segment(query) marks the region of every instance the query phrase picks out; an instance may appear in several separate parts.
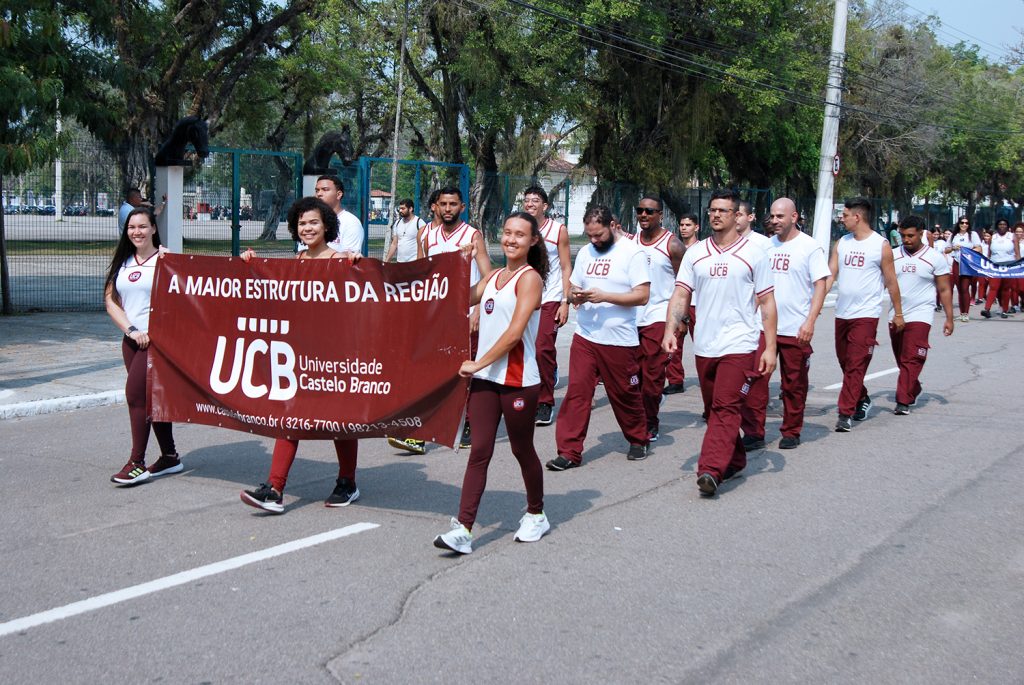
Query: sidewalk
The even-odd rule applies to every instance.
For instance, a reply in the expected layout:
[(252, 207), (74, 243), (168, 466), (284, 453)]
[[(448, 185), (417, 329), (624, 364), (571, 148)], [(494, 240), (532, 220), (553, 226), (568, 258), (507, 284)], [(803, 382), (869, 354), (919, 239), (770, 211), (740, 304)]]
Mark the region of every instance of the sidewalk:
[(41, 313), (0, 317), (0, 420), (124, 402), (125, 376), (120, 347), (121, 336), (104, 311), (78, 313)]

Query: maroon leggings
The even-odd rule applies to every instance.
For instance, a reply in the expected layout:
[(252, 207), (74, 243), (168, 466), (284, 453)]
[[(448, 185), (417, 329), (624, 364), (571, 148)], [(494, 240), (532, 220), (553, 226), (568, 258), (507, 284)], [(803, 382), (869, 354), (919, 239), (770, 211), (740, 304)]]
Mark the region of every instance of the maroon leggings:
[(556, 349), (556, 343), (559, 327), (556, 321), (556, 316), (560, 305), (559, 301), (542, 303), (538, 331), (536, 342), (536, 359), (541, 381), (538, 402), (554, 406), (554, 386), (556, 381), (555, 374), (557, 366)]
[[(270, 474), (268, 478), (269, 484), (279, 492), (283, 493), (289, 472), (296, 456), (299, 440), (277, 439), (275, 443), (272, 459)], [(350, 440), (335, 439), (334, 443), (339, 465), (339, 478), (345, 478), (354, 481), (357, 461), (358, 447), (358, 440)]]
[(129, 411), (132, 439), (132, 446), (130, 460), (137, 463), (144, 463), (151, 426), (160, 447), (162, 455), (176, 455), (171, 422), (150, 422), (148, 404), (147, 381), (148, 351), (140, 348), (132, 339), (125, 337), (122, 343), (122, 353), (125, 366), (128, 373), (125, 388), (126, 401)]
[(527, 496), (527, 512), (531, 514), (543, 513), (543, 470), (533, 443), (539, 386), (520, 388), (501, 385), (486, 380), (472, 379), (469, 401), (473, 414), (472, 443), (463, 483), (458, 520), (468, 529), (472, 529), (486, 484), (488, 467), (493, 454), (499, 420), (504, 417), (510, 447), (520, 466)]

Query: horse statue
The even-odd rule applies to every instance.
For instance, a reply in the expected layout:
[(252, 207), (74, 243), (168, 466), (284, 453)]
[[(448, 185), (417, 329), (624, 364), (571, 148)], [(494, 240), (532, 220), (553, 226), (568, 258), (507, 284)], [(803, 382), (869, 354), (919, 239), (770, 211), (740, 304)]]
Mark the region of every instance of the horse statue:
[(321, 175), (333, 173), (330, 167), (330, 160), (333, 155), (337, 154), (345, 166), (351, 165), (355, 157), (349, 126), (344, 124), (341, 132), (330, 132), (323, 135), (315, 147), (311, 155), (305, 162), (303, 169), (303, 175)]
[(209, 154), (208, 124), (205, 120), (197, 116), (190, 116), (177, 121), (170, 135), (157, 152), (155, 159), (155, 166), (163, 167), (174, 166), (188, 166), (192, 163), (185, 159), (185, 145), (191, 143), (199, 157), (205, 159)]

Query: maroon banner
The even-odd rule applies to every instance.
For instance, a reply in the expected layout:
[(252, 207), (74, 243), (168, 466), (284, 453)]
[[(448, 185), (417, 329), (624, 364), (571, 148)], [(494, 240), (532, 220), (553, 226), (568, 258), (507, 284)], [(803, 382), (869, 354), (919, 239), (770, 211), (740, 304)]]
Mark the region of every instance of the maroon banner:
[(162, 254), (153, 285), (150, 321), (150, 388), (153, 420), (207, 424), (268, 436), (307, 439), (384, 437), (416, 438), (454, 447), (468, 391), (468, 380), (457, 376), (461, 363), (469, 357), (469, 258), (456, 252), (401, 264), (384, 264), (375, 259), (339, 260), (251, 259)]

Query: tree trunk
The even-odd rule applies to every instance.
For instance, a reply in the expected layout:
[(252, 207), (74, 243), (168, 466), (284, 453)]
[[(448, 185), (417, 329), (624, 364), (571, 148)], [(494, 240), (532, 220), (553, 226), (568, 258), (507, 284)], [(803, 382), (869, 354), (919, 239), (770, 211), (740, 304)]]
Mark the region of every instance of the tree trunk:
[(138, 187), (144, 197), (150, 197), (149, 189), (150, 151), (145, 141), (141, 139), (132, 139), (126, 144), (110, 150), (116, 157), (122, 176), (122, 194), (127, 188)]
[[(13, 314), (13, 308), (12, 299), (10, 291), (10, 279), (7, 254), (7, 249), (5, 231), (5, 216), (2, 210), (0, 210), (0, 291), (2, 291), (2, 315), (9, 315)], [(0, 197), (2, 197), (2, 175), (0, 175)]]
[(293, 171), (289, 166), (278, 157), (272, 157), (274, 162), (278, 168), (278, 173), (276, 186), (270, 209), (265, 217), (263, 230), (258, 238), (259, 241), (277, 241), (276, 233), (280, 222), (280, 217), (290, 191)]
[(470, 215), (477, 227), (484, 231), (486, 236), (492, 240), (496, 239), (499, 224), (502, 218), (501, 214), (503, 210), (499, 186), (498, 165), (496, 153), (496, 132), (490, 131), (485, 134), (476, 151), (475, 180), (470, 196)]

